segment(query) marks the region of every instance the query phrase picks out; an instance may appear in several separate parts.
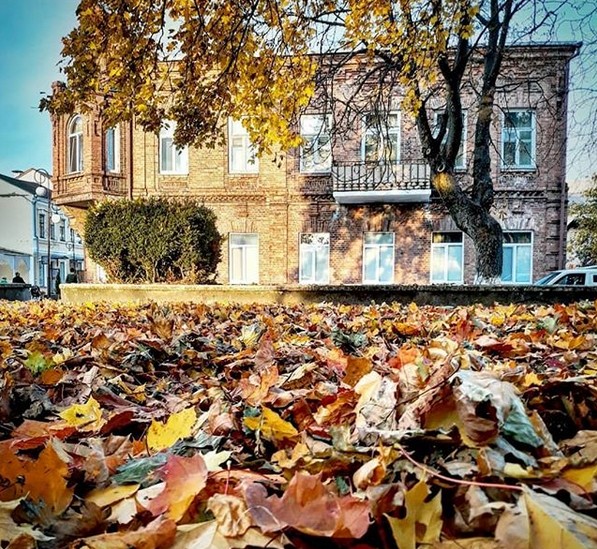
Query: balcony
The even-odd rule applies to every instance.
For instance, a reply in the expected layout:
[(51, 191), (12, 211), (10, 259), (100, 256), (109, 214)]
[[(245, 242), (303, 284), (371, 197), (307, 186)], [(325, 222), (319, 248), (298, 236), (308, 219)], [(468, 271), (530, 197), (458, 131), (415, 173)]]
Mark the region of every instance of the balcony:
[(430, 179), (430, 168), (423, 160), (407, 163), (359, 162), (335, 162), (332, 168), (333, 197), (340, 204), (393, 203), (405, 203), (428, 202), (431, 194)]
[(106, 175), (102, 173), (87, 173), (85, 174), (77, 174), (62, 176), (54, 181), (53, 199), (58, 205), (62, 205), (86, 208), (94, 202), (109, 197), (123, 197), (127, 196), (127, 187), (125, 177), (121, 175)]

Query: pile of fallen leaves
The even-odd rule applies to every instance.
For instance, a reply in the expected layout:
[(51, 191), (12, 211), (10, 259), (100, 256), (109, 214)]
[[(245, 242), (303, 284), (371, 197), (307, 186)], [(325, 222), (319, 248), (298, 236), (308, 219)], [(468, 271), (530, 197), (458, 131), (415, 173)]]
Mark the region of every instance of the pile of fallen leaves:
[(412, 549), (419, 545), (440, 548), (576, 548), (597, 546), (597, 312), (595, 302), (563, 306), (513, 306), (443, 308), (390, 305), (359, 307), (324, 305), (310, 307), (167, 305), (118, 307), (102, 304), (72, 307), (49, 301), (23, 304), (0, 303), (0, 546), (14, 548), (226, 548), (263, 547)]

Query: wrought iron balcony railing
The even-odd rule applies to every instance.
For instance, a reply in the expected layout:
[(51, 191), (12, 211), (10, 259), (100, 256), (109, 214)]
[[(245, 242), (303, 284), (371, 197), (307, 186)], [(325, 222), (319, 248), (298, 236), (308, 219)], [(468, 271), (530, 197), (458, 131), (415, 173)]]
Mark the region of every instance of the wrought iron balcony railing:
[(376, 162), (364, 162), (335, 162), (332, 168), (332, 182), (334, 196), (339, 203), (394, 202), (411, 202), (428, 201), (430, 194), (430, 167), (425, 161), (414, 161), (402, 163)]

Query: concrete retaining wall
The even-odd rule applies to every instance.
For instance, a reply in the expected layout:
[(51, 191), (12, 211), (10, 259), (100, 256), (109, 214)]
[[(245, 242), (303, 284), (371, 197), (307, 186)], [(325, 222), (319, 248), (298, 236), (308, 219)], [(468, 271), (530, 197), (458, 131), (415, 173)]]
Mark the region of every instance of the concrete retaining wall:
[(375, 286), (241, 286), (142, 284), (63, 284), (61, 288), (62, 302), (74, 304), (102, 301), (116, 303), (172, 302), (262, 304), (275, 303), (288, 305), (327, 302), (353, 304), (360, 304), (400, 302), (405, 303), (415, 302), (420, 305), (466, 305), (478, 303), (489, 305), (496, 303), (568, 303), (584, 300), (597, 300), (597, 288), (516, 286)]

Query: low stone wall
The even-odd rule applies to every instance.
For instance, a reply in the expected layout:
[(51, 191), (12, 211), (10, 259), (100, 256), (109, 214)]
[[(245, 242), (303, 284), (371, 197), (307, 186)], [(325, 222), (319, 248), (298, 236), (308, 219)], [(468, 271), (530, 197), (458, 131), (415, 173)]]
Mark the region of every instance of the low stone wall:
[(10, 283), (6, 284), (0, 284), (0, 300), (22, 301), (31, 300), (30, 284), (17, 284)]
[(584, 300), (597, 300), (597, 288), (571, 287), (505, 286), (455, 286), (451, 285), (415, 286), (370, 286), (356, 285), (334, 286), (257, 286), (186, 285), (150, 284), (62, 284), (61, 289), (62, 302), (74, 304), (89, 302), (132, 303), (156, 302), (229, 303), (249, 304), (254, 303), (270, 304), (275, 303), (289, 305), (327, 302), (351, 304), (389, 303), (394, 302), (408, 303), (412, 302), (422, 305), (468, 305), (478, 303), (489, 305), (496, 303), (569, 303)]

